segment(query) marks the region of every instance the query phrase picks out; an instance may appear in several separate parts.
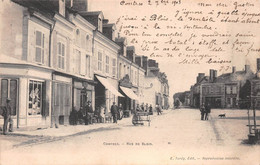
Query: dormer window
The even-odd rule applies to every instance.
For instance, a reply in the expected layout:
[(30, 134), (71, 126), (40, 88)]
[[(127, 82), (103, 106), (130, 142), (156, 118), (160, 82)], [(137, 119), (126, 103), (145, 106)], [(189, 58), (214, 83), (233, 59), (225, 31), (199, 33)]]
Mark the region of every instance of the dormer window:
[(98, 29), (101, 33), (103, 28), (102, 24), (102, 20), (99, 16), (98, 21)]

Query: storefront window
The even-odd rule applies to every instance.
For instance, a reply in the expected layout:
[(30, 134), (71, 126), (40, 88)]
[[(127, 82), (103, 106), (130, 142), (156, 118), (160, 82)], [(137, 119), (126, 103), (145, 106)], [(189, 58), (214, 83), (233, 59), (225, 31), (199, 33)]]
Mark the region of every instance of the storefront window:
[(30, 80), (29, 87), (29, 103), (28, 108), (29, 106), (28, 115), (39, 115), (41, 114), (42, 102), (42, 88), (43, 84), (42, 82)]

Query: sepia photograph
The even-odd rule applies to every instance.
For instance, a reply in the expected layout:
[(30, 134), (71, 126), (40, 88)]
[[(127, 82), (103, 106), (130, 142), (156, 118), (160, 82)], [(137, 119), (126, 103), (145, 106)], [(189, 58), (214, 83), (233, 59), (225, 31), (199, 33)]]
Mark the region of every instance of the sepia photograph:
[(0, 0), (0, 165), (170, 165), (260, 165), (260, 0), (227, 0), (223, 1), (213, 0)]

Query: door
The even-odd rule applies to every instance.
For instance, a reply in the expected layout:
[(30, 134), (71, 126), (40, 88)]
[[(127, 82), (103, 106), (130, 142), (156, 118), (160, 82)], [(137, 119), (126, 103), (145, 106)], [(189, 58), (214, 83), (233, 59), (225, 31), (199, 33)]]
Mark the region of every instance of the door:
[[(11, 115), (16, 117), (17, 119), (17, 129), (19, 125), (17, 114), (18, 110), (18, 91), (18, 80), (16, 79), (3, 79), (5, 78), (1, 79), (0, 84), (1, 88), (0, 89), (0, 105), (1, 107), (6, 106), (6, 100), (7, 98), (11, 98), (11, 104), (12, 110)], [(2, 115), (2, 112), (1, 113)]]

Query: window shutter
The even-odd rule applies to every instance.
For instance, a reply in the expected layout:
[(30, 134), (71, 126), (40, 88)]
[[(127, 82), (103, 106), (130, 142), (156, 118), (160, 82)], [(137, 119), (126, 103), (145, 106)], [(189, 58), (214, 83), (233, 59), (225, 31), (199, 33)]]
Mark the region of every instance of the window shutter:
[(57, 68), (57, 43), (58, 45), (57, 40), (57, 34), (54, 30), (53, 35), (53, 45), (52, 43), (53, 47), (53, 53), (52, 51), (53, 55), (51, 56), (52, 58), (53, 63), (52, 64), (54, 68)]

